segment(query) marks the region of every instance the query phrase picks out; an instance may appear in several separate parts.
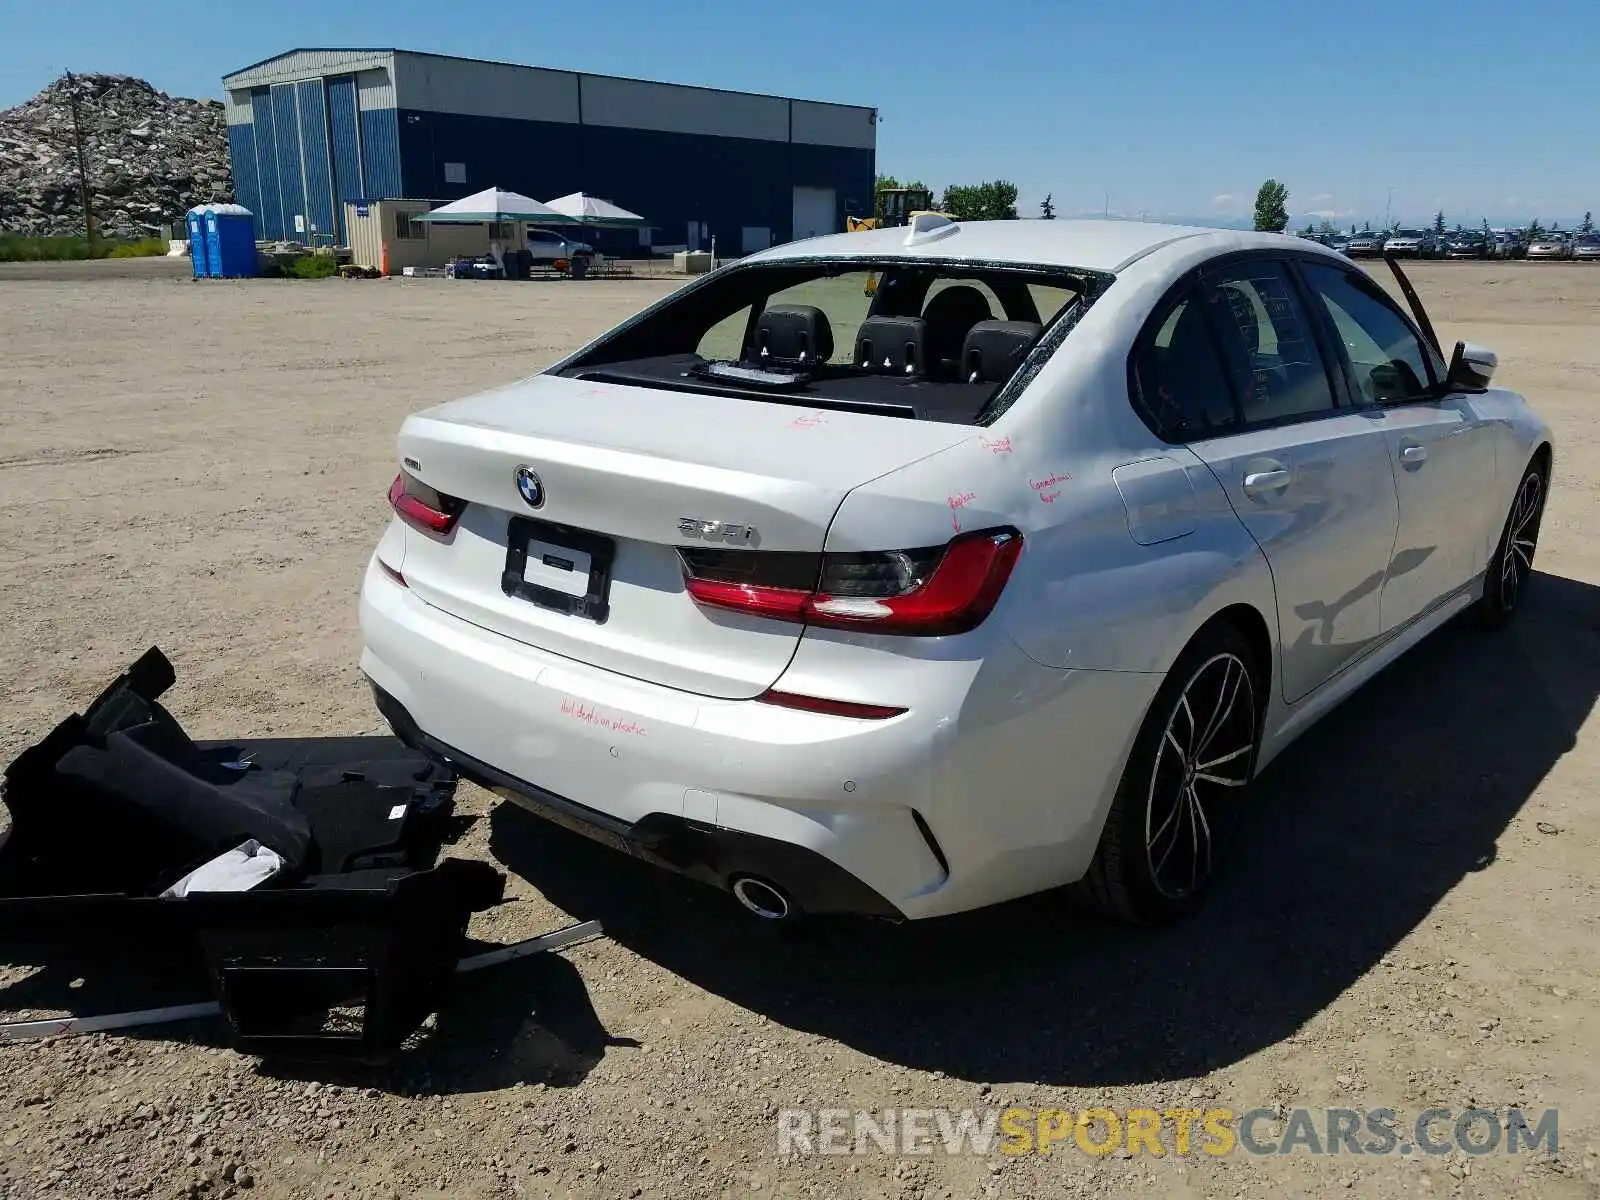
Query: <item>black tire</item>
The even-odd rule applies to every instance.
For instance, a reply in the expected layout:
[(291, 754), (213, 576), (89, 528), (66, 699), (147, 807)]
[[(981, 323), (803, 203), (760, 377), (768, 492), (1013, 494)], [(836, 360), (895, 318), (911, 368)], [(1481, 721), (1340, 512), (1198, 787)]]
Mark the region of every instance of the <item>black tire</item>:
[(1526, 469), (1514, 494), (1503, 531), (1487, 570), (1483, 596), (1476, 605), (1480, 624), (1491, 629), (1505, 626), (1520, 608), (1532, 579), (1532, 568), (1548, 491), (1548, 469), (1543, 456), (1538, 456)]
[[(1088, 872), (1075, 889), (1079, 898), (1092, 908), (1128, 923), (1159, 926), (1195, 910), (1226, 858), (1240, 817), (1248, 802), (1260, 744), (1267, 681), (1250, 642), (1236, 626), (1221, 621), (1202, 630), (1179, 657), (1156, 696), (1137, 737)], [(1207, 726), (1220, 712), (1222, 719), (1207, 737)], [(1189, 752), (1197, 745), (1212, 758)]]

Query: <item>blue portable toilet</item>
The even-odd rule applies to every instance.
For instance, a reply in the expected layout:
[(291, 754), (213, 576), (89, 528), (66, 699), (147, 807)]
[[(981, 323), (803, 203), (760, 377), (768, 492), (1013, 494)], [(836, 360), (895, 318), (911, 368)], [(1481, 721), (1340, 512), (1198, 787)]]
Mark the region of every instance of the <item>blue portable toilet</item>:
[(209, 249), (207, 245), (207, 234), (204, 216), (207, 206), (192, 207), (186, 214), (190, 251), (194, 278), (205, 278), (211, 273)]
[(209, 275), (219, 278), (252, 278), (259, 274), (253, 213), (238, 204), (216, 204), (205, 206), (204, 217)]

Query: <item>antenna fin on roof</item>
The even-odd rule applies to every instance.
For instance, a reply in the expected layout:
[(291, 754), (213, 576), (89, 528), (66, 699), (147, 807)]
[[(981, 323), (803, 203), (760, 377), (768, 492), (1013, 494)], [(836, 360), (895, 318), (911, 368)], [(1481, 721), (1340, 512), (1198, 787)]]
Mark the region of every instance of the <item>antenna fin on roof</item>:
[(934, 213), (920, 213), (912, 218), (904, 244), (908, 246), (913, 246), (940, 239), (955, 233), (959, 230), (958, 224), (942, 214)]

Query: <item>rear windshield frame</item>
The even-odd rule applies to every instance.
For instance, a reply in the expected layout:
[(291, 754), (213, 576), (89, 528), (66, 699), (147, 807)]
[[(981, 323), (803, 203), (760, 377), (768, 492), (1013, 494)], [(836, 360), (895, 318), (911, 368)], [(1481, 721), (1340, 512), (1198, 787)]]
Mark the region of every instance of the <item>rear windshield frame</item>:
[[(1051, 264), (966, 258), (895, 255), (809, 255), (733, 264), (708, 274), (666, 295), (542, 372), (563, 377), (604, 379), (606, 367), (644, 361), (644, 356), (616, 355), (615, 351), (667, 311), (708, 299), (702, 293), (748, 282), (746, 277), (759, 273), (775, 279), (764, 291), (751, 289), (749, 301), (740, 301), (705, 327), (702, 334), (762, 295), (769, 297), (811, 279), (910, 268), (928, 269), (942, 274), (976, 276), (1013, 275), (1042, 286), (1057, 287), (1074, 295), (1042, 323), (1043, 331), (1011, 376), (998, 384), (972, 416), (952, 423), (976, 427), (991, 425), (1013, 403), (1115, 277), (1107, 272)], [(790, 393), (675, 381), (659, 386), (684, 394), (730, 394), (755, 401), (817, 408), (874, 411), (869, 405), (812, 393)], [(899, 419), (919, 419), (909, 412), (884, 412)]]

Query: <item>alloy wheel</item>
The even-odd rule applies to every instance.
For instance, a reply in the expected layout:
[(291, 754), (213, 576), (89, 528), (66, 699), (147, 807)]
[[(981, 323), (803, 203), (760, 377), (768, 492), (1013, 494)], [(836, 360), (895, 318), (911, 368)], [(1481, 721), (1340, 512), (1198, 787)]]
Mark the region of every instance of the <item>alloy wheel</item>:
[(1531, 573), (1539, 529), (1543, 495), (1542, 477), (1537, 471), (1530, 471), (1524, 478), (1513, 504), (1507, 527), (1506, 541), (1500, 566), (1500, 599), (1502, 608), (1508, 612), (1515, 609)]
[(1233, 653), (1220, 653), (1206, 660), (1194, 672), (1173, 706), (1153, 763), (1146, 803), (1144, 849), (1155, 890), (1168, 899), (1181, 900), (1199, 890), (1209, 877), (1254, 768), (1258, 726), (1252, 676), (1245, 662)]

